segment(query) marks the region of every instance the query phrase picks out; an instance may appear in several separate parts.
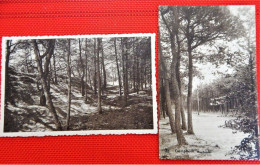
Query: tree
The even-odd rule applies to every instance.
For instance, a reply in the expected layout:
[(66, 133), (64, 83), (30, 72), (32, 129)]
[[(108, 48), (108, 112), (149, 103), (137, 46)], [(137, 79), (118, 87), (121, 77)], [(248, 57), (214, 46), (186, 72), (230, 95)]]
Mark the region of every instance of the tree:
[[(176, 48), (175, 40), (179, 38), (175, 36), (178, 36), (179, 34), (179, 25), (180, 27), (179, 20), (179, 10), (178, 8), (174, 8), (173, 10), (174, 16), (175, 16), (173, 20), (174, 20), (175, 26), (174, 25), (171, 31), (169, 27), (168, 30), (169, 34), (170, 32), (170, 42), (172, 59), (171, 66), (171, 74), (173, 89), (173, 97), (175, 105), (175, 124), (177, 137), (178, 143), (179, 145), (183, 145), (187, 144), (186, 139), (184, 138), (180, 123), (181, 123), (181, 107), (182, 107), (180, 90), (177, 78), (177, 74), (179, 71), (177, 70), (178, 56), (178, 51)], [(167, 89), (166, 87), (166, 91), (167, 93)]]
[(117, 41), (116, 43), (117, 39), (118, 38), (114, 38), (114, 45), (115, 57), (117, 69), (118, 80), (119, 84), (119, 92), (120, 96), (122, 95), (121, 88), (122, 90), (121, 79), (120, 72), (119, 63), (117, 49), (117, 45), (116, 47)]
[[(8, 70), (9, 66), (9, 63), (11, 54), (15, 51), (15, 47), (12, 43), (12, 40), (7, 40), (6, 43), (6, 56), (5, 71), (5, 75), (6, 75), (5, 79), (5, 83), (6, 85), (9, 81), (9, 68)], [(10, 95), (10, 87), (8, 86), (6, 87), (5, 98), (5, 106), (7, 106), (7, 100), (9, 99)]]
[(79, 71), (81, 83), (80, 82), (81, 86), (81, 93), (83, 97), (85, 94), (85, 84), (84, 80), (85, 74), (85, 67), (83, 61), (82, 54), (82, 50), (81, 46), (82, 47), (81, 43), (81, 39), (78, 39), (79, 43), (79, 55), (80, 67)]
[[(12, 54), (13, 54), (19, 49), (25, 49), (27, 52), (30, 48), (30, 42), (27, 40), (19, 40), (15, 42), (11, 40), (7, 40), (6, 43), (6, 51), (5, 60), (6, 58), (5, 65), (5, 84), (10, 81), (9, 72), (9, 62)], [(10, 96), (10, 86), (7, 85), (6, 87), (5, 98), (5, 106), (7, 106), (7, 100)], [(13, 101), (14, 100), (10, 101), (13, 102)], [(26, 63), (27, 65), (27, 60)], [(30, 56), (29, 54), (28, 56)]]
[(97, 63), (96, 61), (97, 67), (97, 77), (98, 81), (97, 79), (98, 83), (98, 111), (101, 115), (102, 114), (101, 101), (101, 82), (100, 71), (100, 67), (99, 54), (101, 50), (101, 48), (102, 38), (98, 38), (97, 41)]
[(68, 41), (67, 54), (66, 58), (67, 66), (67, 75), (68, 81), (67, 86), (68, 90), (67, 88), (68, 92), (68, 105), (67, 110), (66, 125), (66, 130), (70, 129), (69, 128), (70, 117), (71, 105), (71, 56), (70, 58), (71, 54), (70, 56), (71, 49), (70, 51), (71, 44), (71, 40), (69, 38)]
[[(44, 92), (47, 102), (48, 107), (54, 118), (54, 121), (58, 130), (62, 130), (61, 124), (58, 118), (57, 113), (53, 104), (52, 99), (50, 92), (50, 91), (48, 88), (47, 82), (47, 78), (49, 71), (49, 66), (50, 60), (53, 54), (55, 42), (55, 40), (46, 40), (47, 44), (47, 48), (44, 54), (42, 55), (40, 55), (40, 51), (39, 50), (37, 41), (34, 39), (32, 40), (32, 44), (34, 51), (34, 53), (37, 64), (38, 71), (40, 75), (41, 82)], [(44, 68), (42, 65), (43, 65), (43, 58), (45, 58)]]
[(57, 84), (58, 82), (57, 77), (56, 64), (56, 58), (54, 54), (53, 59), (53, 65), (54, 69), (53, 67), (54, 75), (54, 83)]
[(168, 79), (167, 74), (166, 69), (167, 71), (163, 58), (163, 56), (161, 42), (159, 42), (159, 51), (160, 55), (159, 53), (160, 71), (160, 75), (161, 73), (163, 78), (165, 90), (165, 95), (167, 107), (167, 110), (170, 122), (171, 129), (172, 133), (176, 133), (175, 121), (173, 112), (171, 108), (172, 107), (171, 102), (169, 86), (169, 77)]
[(96, 43), (96, 39), (94, 39), (94, 73), (93, 80), (94, 90), (95, 96), (97, 93), (97, 56), (96, 58), (97, 54)]
[[(183, 107), (182, 90), (181, 78), (180, 73), (181, 47), (181, 45), (183, 41), (183, 39), (180, 39), (180, 32), (179, 28), (180, 24), (179, 18), (176, 18), (175, 14), (174, 13), (174, 8), (170, 7), (167, 7), (166, 10), (162, 10), (161, 8), (161, 17), (166, 27), (166, 29), (169, 34), (170, 42), (170, 46), (172, 53), (176, 54), (176, 59), (173, 59), (172, 57), (171, 70), (171, 77), (174, 82), (173, 77), (176, 76), (177, 84), (177, 86), (176, 87), (174, 83), (172, 83), (172, 89), (178, 87), (180, 93), (178, 97), (179, 97), (181, 104), (180, 102), (180, 107), (182, 122), (182, 129), (185, 130), (187, 129), (186, 122), (186, 120)], [(175, 26), (170, 26), (167, 22), (164, 15), (170, 12), (171, 12), (171, 22), (174, 23)], [(175, 66), (176, 73), (173, 72), (173, 67)], [(172, 60), (177, 60), (176, 63), (176, 65), (173, 65), (175, 61)], [(179, 10), (177, 14), (178, 17), (179, 15)]]
[(105, 62), (103, 61), (105, 61), (104, 58), (104, 46), (102, 45), (104, 45), (101, 41), (101, 46), (102, 58), (102, 62), (103, 76), (104, 81), (103, 86), (102, 88), (104, 89), (102, 90), (106, 90), (107, 83), (106, 76)]
[(127, 59), (128, 53), (127, 38), (125, 37), (123, 38), (121, 38), (121, 42), (122, 56), (122, 60), (123, 76), (123, 80), (124, 96), (124, 106), (127, 106), (128, 92), (128, 67), (127, 63), (128, 63)]
[(84, 67), (85, 71), (85, 103), (87, 103), (88, 99), (87, 92), (88, 94), (87, 89), (88, 84), (87, 81), (88, 77), (87, 79), (88, 74), (87, 76), (88, 68), (88, 55), (87, 51), (88, 45), (88, 39), (86, 39), (85, 42), (85, 69)]
[(132, 70), (133, 84), (134, 92), (136, 92), (136, 73), (139, 72), (135, 69), (137, 68), (136, 65), (137, 60), (136, 55), (137, 57), (135, 42), (136, 42), (136, 38), (133, 38), (133, 40), (132, 44), (133, 50), (132, 49), (133, 53), (133, 61)]
[(197, 7), (192, 6), (186, 7), (180, 7), (180, 16), (183, 22), (181, 27), (182, 31), (186, 38), (187, 49), (188, 55), (188, 81), (189, 79), (188, 88), (187, 104), (188, 114), (188, 134), (194, 134), (192, 122), (192, 111), (191, 107), (193, 79), (193, 56), (192, 52), (197, 48), (202, 45), (220, 38), (232, 37), (236, 36), (237, 32), (237, 27), (234, 27), (240, 25), (237, 18), (231, 15), (229, 10), (225, 7), (221, 6), (215, 6), (205, 7), (201, 6)]

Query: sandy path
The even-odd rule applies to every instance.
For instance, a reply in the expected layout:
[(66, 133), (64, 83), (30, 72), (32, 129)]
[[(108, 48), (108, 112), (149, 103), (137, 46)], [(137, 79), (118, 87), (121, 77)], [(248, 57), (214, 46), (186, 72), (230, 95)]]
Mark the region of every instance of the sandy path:
[[(195, 152), (185, 153), (175, 153), (177, 144), (176, 135), (172, 135), (171, 132), (168, 118), (164, 119), (160, 119), (159, 124), (160, 125), (159, 130), (160, 136), (159, 134), (160, 140), (160, 156), (166, 156), (171, 159), (176, 157), (181, 159), (185, 158), (186, 159), (197, 159), (208, 160), (215, 159), (219, 160), (224, 159), (230, 159), (231, 157), (230, 152), (235, 146), (239, 145), (242, 139), (248, 136), (242, 132), (237, 132), (229, 128), (218, 127), (225, 124), (225, 120), (229, 120), (233, 118), (229, 117), (225, 117), (215, 113), (202, 113), (199, 115), (193, 112), (193, 124), (195, 135), (184, 135), (189, 144), (188, 146), (181, 147), (181, 149), (192, 149), (196, 150)], [(211, 150), (212, 152), (204, 154), (198, 153), (197, 150), (204, 151)], [(234, 156), (238, 158), (235, 154)]]

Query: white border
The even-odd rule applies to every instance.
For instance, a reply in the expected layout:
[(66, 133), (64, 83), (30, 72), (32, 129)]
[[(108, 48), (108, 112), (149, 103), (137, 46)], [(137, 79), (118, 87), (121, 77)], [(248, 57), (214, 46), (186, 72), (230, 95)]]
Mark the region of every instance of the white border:
[[(40, 136), (47, 136), (70, 135), (109, 135), (113, 134), (117, 135), (124, 134), (158, 134), (158, 128), (157, 105), (156, 96), (157, 92), (156, 87), (156, 76), (155, 53), (155, 33), (137, 33), (133, 34), (126, 34), (94, 35), (75, 35), (53, 36), (24, 36), (6, 37), (2, 37), (2, 57), (1, 92), (1, 106), (0, 133), (0, 137), (15, 137), (20, 136), (18, 137)], [(59, 131), (39, 132), (4, 132), (4, 111), (5, 89), (5, 69), (6, 61), (5, 57), (6, 51), (6, 41), (12, 39), (49, 39), (82, 38), (100, 38), (100, 37), (104, 38), (119, 37), (151, 37), (151, 49), (152, 71), (152, 95), (153, 103), (153, 129), (127, 130), (95, 130), (73, 131)]]

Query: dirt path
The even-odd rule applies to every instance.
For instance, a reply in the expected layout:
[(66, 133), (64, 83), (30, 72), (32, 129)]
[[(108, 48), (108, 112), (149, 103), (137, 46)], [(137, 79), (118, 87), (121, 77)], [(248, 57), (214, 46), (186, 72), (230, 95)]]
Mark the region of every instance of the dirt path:
[(168, 118), (160, 120), (160, 127), (159, 131), (160, 135), (159, 134), (160, 140), (160, 157), (168, 159), (198, 159), (207, 160), (214, 159), (218, 160), (225, 159), (229, 159), (233, 156), (238, 157), (238, 155), (234, 155), (230, 155), (230, 151), (237, 145), (239, 145), (242, 139), (248, 136), (242, 132), (237, 132), (228, 128), (218, 127), (225, 124), (225, 120), (229, 120), (233, 118), (229, 117), (224, 117), (219, 114), (211, 113), (202, 113), (199, 115), (193, 112), (193, 123), (195, 135), (185, 135), (186, 139), (190, 145), (186, 146), (180, 147), (175, 146), (177, 145), (176, 134), (172, 135), (170, 131), (170, 126), (168, 120)]

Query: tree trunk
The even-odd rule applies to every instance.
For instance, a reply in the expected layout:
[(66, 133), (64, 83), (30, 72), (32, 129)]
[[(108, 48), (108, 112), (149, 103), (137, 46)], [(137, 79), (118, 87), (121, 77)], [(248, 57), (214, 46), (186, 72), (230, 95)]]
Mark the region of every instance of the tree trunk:
[[(40, 55), (37, 43), (35, 39), (31, 41), (32, 42), (34, 50), (35, 57), (37, 64), (37, 68), (41, 78), (41, 81), (44, 92), (47, 102), (48, 107), (54, 118), (54, 121), (57, 128), (57, 130), (62, 130), (61, 124), (58, 118), (58, 116), (52, 101), (51, 95), (49, 90), (48, 92), (47, 80), (46, 73), (43, 72), (42, 64), (42, 60)], [(54, 47), (51, 49), (54, 49), (55, 40), (50, 40), (49, 42), (49, 46)], [(50, 52), (49, 55), (48, 53), (49, 58), (46, 57), (45, 66), (47, 65), (48, 67), (48, 61), (52, 55)], [(49, 49), (51, 48), (47, 48)], [(53, 51), (52, 52), (53, 54)]]
[[(88, 74), (89, 72), (88, 76), (89, 84), (89, 88), (90, 86), (92, 90), (93, 88), (91, 87), (93, 87), (91, 79), (91, 71), (89, 67), (88, 69)], [(86, 84), (87, 86), (87, 83)]]
[(100, 53), (102, 39), (98, 38), (97, 41), (98, 39), (97, 43), (98, 41), (97, 45), (98, 43), (97, 48), (98, 48), (97, 51), (97, 71), (98, 87), (98, 110), (99, 114), (102, 114), (101, 101), (101, 82), (100, 71), (99, 56), (99, 51)]
[(47, 78), (48, 90), (50, 90), (50, 86), (51, 82), (52, 72), (51, 60), (50, 58), (49, 69), (49, 75), (48, 73)]
[[(251, 85), (251, 89), (250, 89), (252, 94), (253, 94), (257, 91), (255, 91), (256, 83), (255, 79), (254, 64), (253, 53), (254, 52), (250, 51), (250, 41), (248, 41), (249, 44), (248, 45), (249, 61), (249, 70)], [(257, 117), (257, 97), (255, 96), (251, 97), (253, 98), (252, 101), (255, 108), (252, 108), (252, 111), (254, 112), (251, 113), (253, 118), (256, 119)]]
[(53, 56), (53, 60), (54, 74), (54, 82), (56, 85), (58, 81), (57, 80), (56, 66), (56, 59), (54, 54)]
[(115, 37), (114, 42), (115, 54), (116, 58), (117, 72), (119, 84), (119, 92), (120, 96), (122, 96), (122, 92), (121, 89), (122, 91), (121, 79), (119, 67), (118, 60), (117, 50), (116, 43), (116, 39)]
[(161, 119), (163, 115), (164, 120), (165, 119), (165, 115), (163, 106), (165, 102), (164, 101), (163, 95), (165, 95), (165, 93), (163, 91), (163, 78), (161, 77), (159, 77), (159, 108), (160, 114), (159, 112), (160, 117), (159, 115), (160, 119)]
[(128, 100), (129, 87), (128, 76), (129, 61), (128, 63), (129, 49), (129, 45), (127, 39), (128, 38), (125, 38), (126, 42), (125, 40), (125, 70), (126, 84), (126, 96)]
[[(165, 94), (165, 95), (167, 107), (167, 110), (169, 118), (171, 129), (172, 133), (175, 133), (176, 131), (175, 125), (175, 121), (173, 112), (171, 108), (172, 107), (171, 105), (171, 101), (169, 89), (169, 83), (166, 73), (167, 70), (165, 65), (164, 63), (162, 51), (161, 44), (160, 40), (159, 42), (159, 60), (160, 66), (159, 64), (160, 68), (160, 75), (161, 73), (164, 80)], [(160, 35), (159, 38), (160, 39)]]
[(102, 66), (103, 70), (103, 77), (104, 81), (103, 86), (103, 90), (106, 90), (107, 82), (106, 77), (106, 73), (104, 60), (104, 56), (103, 43), (101, 43), (102, 57), (102, 64), (103, 68)]
[(103, 85), (102, 80), (103, 82), (103, 71), (102, 58), (101, 59), (102, 55), (101, 56), (102, 52), (101, 51), (102, 51), (102, 47), (100, 46), (100, 74), (101, 88), (101, 95), (104, 95), (103, 87), (102, 83)]
[(5, 83), (6, 87), (5, 91), (6, 89), (5, 96), (5, 106), (7, 106), (7, 100), (9, 100), (10, 96), (10, 92), (11, 92), (10, 88), (11, 86), (7, 84), (10, 84), (9, 79), (10, 75), (9, 77), (9, 64), (11, 52), (11, 42), (12, 41), (8, 40), (6, 42), (6, 57), (5, 72)]
[(199, 90), (197, 88), (197, 100), (198, 110), (198, 114), (199, 116), (200, 109), (200, 105), (199, 94)]
[[(177, 74), (178, 74), (177, 65), (179, 59), (180, 61), (180, 58), (178, 58), (178, 48), (176, 52), (175, 37), (175, 35), (178, 35), (179, 27), (178, 28), (179, 18), (178, 13), (179, 15), (178, 9), (174, 9), (176, 10), (173, 10), (174, 14), (174, 21), (176, 24), (177, 25), (173, 27), (172, 31), (176, 33), (177, 34), (172, 33), (170, 30), (168, 31), (170, 34), (170, 41), (172, 58), (171, 67), (171, 74), (173, 89), (173, 97), (175, 105), (175, 124), (177, 139), (179, 145), (186, 145), (187, 143), (182, 131), (181, 124), (181, 101), (180, 89), (178, 85)], [(163, 14), (162, 17), (164, 18)]]
[(141, 56), (140, 60), (141, 58), (141, 61), (140, 72), (141, 70), (140, 75), (140, 82), (142, 84), (140, 84), (142, 92), (144, 90), (143, 86), (144, 86), (143, 82), (144, 84), (144, 70), (143, 59)]
[(28, 55), (29, 54), (25, 53), (25, 60), (26, 70), (28, 74), (29, 72), (29, 66), (28, 59)]
[(176, 128), (175, 123), (176, 123), (174, 118), (174, 114), (172, 109), (172, 105), (170, 96), (169, 81), (167, 77), (165, 76), (164, 75), (165, 89), (165, 99), (166, 97), (167, 110), (170, 122), (171, 129), (172, 133), (176, 133)]
[(85, 94), (85, 84), (84, 80), (85, 74), (85, 70), (84, 66), (81, 51), (82, 53), (81, 48), (81, 43), (80, 39), (78, 39), (79, 41), (79, 51), (80, 61), (80, 65), (81, 69), (80, 67), (79, 72), (82, 71), (81, 75), (80, 73), (81, 77), (80, 76), (81, 84), (80, 82), (81, 85), (81, 95), (84, 96)]
[(136, 71), (137, 73), (136, 66), (136, 56), (135, 43), (133, 39), (133, 57), (134, 59), (132, 71), (133, 73), (132, 72), (133, 76), (133, 83), (134, 93), (136, 90)]
[(138, 69), (140, 69), (139, 65), (140, 59), (137, 54), (136, 57), (137, 58), (136, 61), (137, 65), (136, 63), (137, 66), (136, 67), (137, 74), (136, 72), (137, 76), (136, 74), (137, 78), (137, 79), (136, 82), (137, 80), (136, 85), (137, 85), (136, 89), (137, 91), (137, 95), (139, 93), (140, 85), (140, 70)]
[(68, 44), (67, 59), (66, 58), (67, 66), (67, 74), (68, 82), (67, 86), (68, 90), (68, 105), (67, 110), (66, 125), (66, 130), (70, 129), (69, 128), (70, 117), (71, 103), (71, 64), (70, 49), (71, 46), (70, 39), (68, 39)]
[(176, 68), (177, 60), (178, 60), (177, 57), (174, 46), (173, 38), (171, 38), (171, 42), (172, 54), (172, 61), (171, 68), (172, 72), (171, 76), (172, 75), (173, 93), (173, 97), (175, 104), (175, 122), (176, 130), (177, 140), (179, 145), (186, 145), (187, 143), (182, 131), (181, 124), (181, 98), (178, 84), (177, 77), (176, 78), (177, 72)]
[[(180, 96), (181, 102), (181, 113), (182, 125), (182, 129), (185, 130), (187, 129), (186, 119), (184, 110), (183, 105), (183, 98), (184, 97)], [(182, 93), (182, 89), (180, 89), (180, 93)]]
[(193, 74), (193, 70), (192, 53), (191, 46), (189, 43), (188, 47), (189, 45), (188, 52), (188, 57), (189, 61), (188, 72), (189, 70), (188, 77), (189, 82), (188, 85), (188, 94), (187, 103), (188, 119), (188, 129), (187, 133), (190, 134), (194, 134), (192, 120), (192, 109), (191, 105), (192, 97), (192, 88)]
[(181, 104), (180, 107), (181, 113), (182, 129), (185, 130), (187, 129), (186, 120), (186, 119), (183, 106), (182, 90), (182, 86), (180, 72), (180, 65), (181, 55), (180, 57), (181, 49), (181, 44), (179, 40), (178, 34), (176, 34), (177, 46), (177, 56), (176, 71), (176, 76), (179, 88), (180, 94), (180, 100)]
[(127, 88), (128, 84), (127, 86), (127, 74), (126, 67), (127, 69), (126, 64), (126, 42), (125, 44), (126, 40), (125, 42), (126, 39), (125, 38), (121, 38), (122, 55), (122, 59), (123, 75), (123, 80), (124, 96), (124, 107), (127, 106), (128, 93)]
[(88, 65), (88, 61), (87, 46), (87, 40), (86, 38), (85, 45), (85, 59), (86, 57), (85, 62), (85, 102), (86, 104), (88, 100), (87, 95), (87, 72), (88, 68), (87, 70), (88, 66), (87, 63)]
[(146, 79), (147, 79), (146, 68), (146, 55), (144, 58), (144, 74), (143, 81), (144, 79), (145, 90), (147, 88), (147, 84)]
[(94, 94), (97, 95), (97, 69), (96, 54), (97, 50), (96, 49), (96, 39), (94, 39), (94, 66), (95, 64), (94, 71), (93, 83), (94, 87)]
[(152, 70), (151, 66), (152, 66), (151, 60), (148, 62), (150, 62), (149, 65), (149, 70), (150, 76), (149, 77), (150, 81), (150, 85), (148, 86), (150, 86), (150, 90), (152, 94)]

